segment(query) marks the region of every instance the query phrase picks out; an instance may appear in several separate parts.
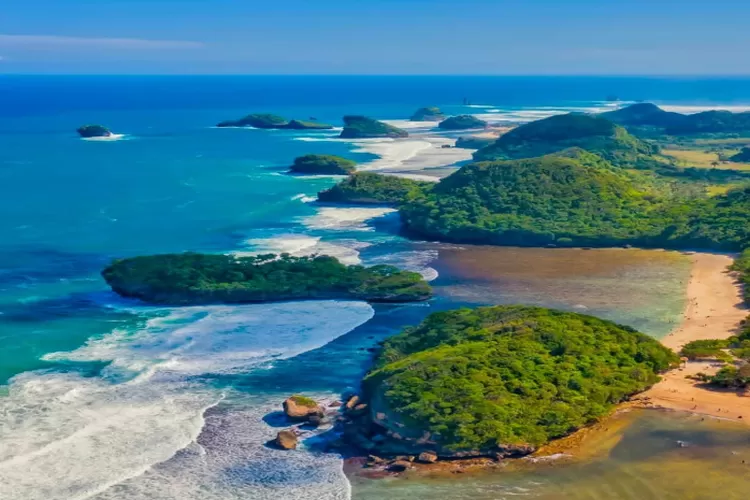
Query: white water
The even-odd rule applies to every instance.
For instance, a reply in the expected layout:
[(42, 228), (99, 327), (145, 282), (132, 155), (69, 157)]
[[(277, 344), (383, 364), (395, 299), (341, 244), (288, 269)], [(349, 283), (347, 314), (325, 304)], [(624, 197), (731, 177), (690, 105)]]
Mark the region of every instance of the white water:
[(321, 237), (298, 234), (288, 234), (266, 239), (253, 239), (246, 242), (249, 247), (254, 249), (250, 252), (233, 252), (237, 255), (255, 255), (267, 253), (286, 253), (297, 257), (317, 254), (331, 256), (348, 265), (360, 264), (359, 250), (370, 245), (369, 243), (352, 240), (337, 241), (335, 242), (321, 241)]
[(301, 222), (311, 229), (344, 230), (371, 231), (375, 230), (366, 223), (373, 219), (396, 212), (396, 209), (385, 207), (319, 207), (316, 215), (304, 217)]
[[(204, 428), (204, 410), (218, 403), (226, 393), (203, 382), (201, 375), (213, 373), (224, 374), (264, 368), (268, 363), (320, 347), (370, 319), (374, 312), (367, 303), (344, 301), (314, 301), (257, 305), (172, 308), (137, 308), (129, 310), (151, 317), (143, 327), (128, 331), (118, 330), (88, 343), (75, 351), (48, 355), (48, 361), (111, 362), (99, 377), (84, 377), (74, 372), (29, 372), (11, 379), (8, 396), (0, 399), (0, 498), (12, 500), (80, 500), (92, 498), (138, 498), (182, 500), (216, 498), (240, 498), (235, 496), (209, 496), (205, 489), (224, 482), (224, 477), (198, 477), (205, 473), (220, 474), (222, 469), (181, 470), (180, 480), (148, 472), (160, 462), (163, 467), (185, 455), (204, 453), (195, 440)], [(277, 409), (280, 399), (266, 397), (247, 409), (241, 423), (244, 443), (242, 465), (253, 464), (253, 457), (264, 457), (257, 467), (274, 466), (263, 444), (273, 430), (260, 420), (273, 407)], [(340, 472), (340, 461), (326, 456), (319, 474), (331, 478), (320, 483), (321, 498), (337, 498), (349, 488)], [(310, 456), (301, 453), (286, 457), (291, 469), (304, 476)], [(296, 486), (280, 479), (275, 482), (275, 492), (295, 491)], [(140, 493), (143, 477), (151, 486)], [(158, 494), (148, 494), (158, 485), (163, 486)], [(227, 412), (222, 418), (238, 418)], [(192, 474), (197, 482), (190, 488)]]

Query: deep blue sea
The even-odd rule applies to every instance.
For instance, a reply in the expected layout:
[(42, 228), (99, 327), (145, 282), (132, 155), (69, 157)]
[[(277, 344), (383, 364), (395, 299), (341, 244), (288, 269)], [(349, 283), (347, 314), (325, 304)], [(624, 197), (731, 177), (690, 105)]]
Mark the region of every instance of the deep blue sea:
[[(327, 253), (350, 263), (391, 263), (421, 272), (439, 286), (437, 248), (401, 238), (394, 212), (384, 208), (318, 206), (314, 194), (336, 182), (334, 177), (294, 177), (283, 174), (296, 156), (313, 152), (345, 155), (374, 170), (395, 171), (445, 166), (468, 158), (468, 152), (438, 152), (441, 138), (422, 126), (408, 140), (341, 141), (337, 131), (274, 131), (214, 128), (217, 122), (256, 112), (270, 112), (297, 119), (314, 118), (340, 126), (344, 114), (363, 114), (401, 124), (420, 106), (437, 105), (450, 114), (473, 113), (496, 123), (519, 123), (570, 110), (606, 110), (605, 96), (615, 94), (624, 101), (649, 100), (691, 111), (714, 105), (741, 107), (750, 104), (750, 79), (708, 79), (460, 77), (282, 77), (0, 76), (0, 385), (0, 434), (0, 498), (18, 500), (351, 498), (351, 487), (342, 472), (340, 457), (315, 451), (316, 435), (310, 434), (305, 451), (287, 454), (263, 446), (283, 424), (276, 414), (284, 397), (300, 392), (332, 401), (355, 386), (377, 342), (435, 310), (465, 303), (446, 292), (427, 304), (376, 306), (350, 301), (296, 302), (260, 305), (157, 308), (123, 300), (109, 292), (98, 273), (114, 257), (180, 251)], [(74, 130), (87, 122), (103, 124), (122, 137), (108, 141), (81, 141)]]

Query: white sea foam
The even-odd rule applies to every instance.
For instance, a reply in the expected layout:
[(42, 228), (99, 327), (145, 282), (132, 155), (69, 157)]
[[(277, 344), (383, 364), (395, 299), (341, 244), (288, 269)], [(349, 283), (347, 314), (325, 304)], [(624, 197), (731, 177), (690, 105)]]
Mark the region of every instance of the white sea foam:
[(395, 209), (386, 207), (320, 207), (316, 215), (303, 217), (302, 221), (309, 229), (317, 229), (350, 230), (370, 231), (374, 230), (366, 223), (371, 220), (397, 211)]
[(402, 129), (411, 130), (422, 130), (426, 131), (437, 128), (438, 122), (423, 122), (407, 120), (381, 120), (385, 123)]
[(434, 249), (426, 249), (424, 250), (413, 250), (400, 252), (396, 252), (367, 259), (365, 264), (369, 265), (384, 264), (394, 265), (402, 269), (420, 273), (428, 281), (433, 281), (439, 276), (438, 271), (429, 266), (438, 258), (438, 251)]
[(304, 203), (309, 203), (313, 202), (317, 200), (317, 196), (309, 196), (303, 193), (301, 193), (296, 195), (291, 198), (293, 200), (298, 200)]
[(369, 243), (361, 242), (354, 240), (337, 241), (335, 242), (321, 241), (321, 237), (298, 234), (289, 234), (267, 239), (253, 239), (246, 242), (253, 251), (247, 252), (234, 252), (239, 255), (254, 255), (266, 253), (287, 253), (293, 256), (303, 256), (317, 254), (335, 257), (342, 262), (349, 265), (360, 264), (359, 250), (370, 245)]
[[(204, 424), (203, 411), (221, 400), (223, 393), (196, 380), (194, 376), (210, 373), (230, 373), (317, 348), (372, 318), (373, 309), (365, 303), (345, 301), (307, 302), (236, 306), (215, 306), (176, 308), (129, 308), (151, 317), (141, 329), (132, 332), (119, 331), (91, 341), (73, 352), (49, 354), (45, 359), (57, 361), (110, 361), (101, 377), (83, 377), (72, 373), (30, 372), (18, 376), (10, 381), (9, 395), (0, 399), (0, 498), (31, 500), (80, 500), (92, 498), (152, 498), (190, 500), (207, 498), (198, 485), (190, 492), (167, 488), (158, 495), (138, 497), (122, 490), (124, 483), (132, 486), (145, 476), (160, 482), (147, 472), (157, 464), (174, 459), (175, 453), (186, 454), (202, 449), (194, 443)], [(339, 482), (321, 484), (336, 492), (347, 490), (340, 475), (340, 463), (331, 457), (323, 464)], [(249, 431), (266, 428), (258, 415), (255, 420), (243, 423)], [(276, 483), (277, 493), (284, 491), (283, 479)], [(254, 442), (256, 455), (263, 444)], [(183, 474), (180, 480), (189, 483), (191, 479)]]
[(92, 142), (111, 142), (115, 141), (124, 140), (129, 137), (124, 134), (110, 134), (109, 136), (95, 137), (81, 138), (81, 140)]

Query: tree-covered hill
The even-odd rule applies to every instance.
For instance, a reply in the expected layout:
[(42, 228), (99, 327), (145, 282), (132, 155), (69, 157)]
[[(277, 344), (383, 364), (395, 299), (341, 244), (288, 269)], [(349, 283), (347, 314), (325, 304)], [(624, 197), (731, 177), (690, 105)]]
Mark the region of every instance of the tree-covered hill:
[(653, 104), (647, 103), (639, 103), (621, 109), (600, 114), (599, 116), (628, 127), (636, 132), (653, 130), (669, 135), (729, 134), (734, 133), (750, 133), (750, 112), (735, 113), (724, 110), (710, 110), (693, 114), (683, 114), (665, 111)]
[(318, 200), (323, 202), (338, 203), (367, 204), (400, 204), (406, 201), (410, 193), (415, 194), (421, 190), (430, 188), (436, 183), (422, 182), (390, 175), (384, 175), (371, 172), (358, 172), (351, 175), (334, 186), (318, 193)]

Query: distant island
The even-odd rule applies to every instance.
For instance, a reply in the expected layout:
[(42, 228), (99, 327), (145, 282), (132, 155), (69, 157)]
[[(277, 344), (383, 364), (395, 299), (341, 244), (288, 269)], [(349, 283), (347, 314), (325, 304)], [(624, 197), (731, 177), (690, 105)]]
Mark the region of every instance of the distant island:
[(114, 291), (124, 297), (139, 299), (149, 303), (175, 305), (194, 305), (220, 303), (246, 303), (314, 299), (352, 299), (376, 302), (404, 302), (425, 300), (431, 297), (431, 288), (418, 273), (403, 271), (391, 266), (381, 265), (371, 267), (347, 266), (330, 256), (297, 257), (270, 254), (251, 257), (238, 257), (227, 255), (184, 253), (143, 256), (117, 260), (102, 271), (103, 278)]
[(396, 205), (406, 201), (411, 193), (417, 193), (424, 189), (428, 189), (434, 183), (417, 181), (390, 175), (384, 175), (371, 172), (358, 172), (351, 175), (334, 186), (317, 194), (320, 202), (355, 204)]
[(439, 128), (445, 130), (461, 130), (479, 128), (483, 128), (487, 126), (487, 122), (472, 115), (462, 115), (458, 116), (454, 116), (446, 119), (439, 123)]
[(604, 417), (619, 403), (655, 384), (659, 379), (658, 374), (678, 365), (679, 358), (656, 340), (631, 328), (590, 316), (529, 306), (498, 306), (433, 313), (419, 325), (387, 339), (362, 383), (362, 396), (355, 412), (351, 410), (343, 430), (345, 438), (367, 453), (384, 456), (429, 454), (436, 458), (463, 458), (475, 456), (514, 457), (526, 455), (553, 439), (565, 436)]
[(584, 114), (572, 113), (554, 116), (522, 125), (502, 135), (492, 144), (481, 149), (474, 153), (474, 159), (479, 161), (530, 158), (542, 156), (575, 147), (584, 149), (597, 154), (614, 164), (634, 168), (650, 168), (655, 160), (650, 156), (658, 152), (658, 147), (635, 137), (622, 127), (605, 118)]
[(296, 158), (292, 166), (290, 166), (290, 173), (302, 175), (347, 175), (355, 171), (356, 162), (339, 156), (331, 155), (327, 155), (309, 154)]
[(733, 133), (750, 133), (750, 112), (735, 113), (721, 110), (711, 110), (693, 114), (683, 114), (666, 111), (651, 103), (639, 103), (613, 111), (600, 114), (599, 116), (637, 131), (643, 132), (660, 133), (668, 135), (687, 135)]
[(77, 133), (83, 138), (111, 137), (113, 135), (111, 131), (107, 128), (103, 126), (99, 125), (85, 125), (77, 129)]
[(410, 121), (421, 122), (428, 122), (441, 121), (445, 119), (445, 116), (441, 110), (437, 107), (424, 107), (419, 109), (411, 116)]
[(356, 115), (344, 116), (344, 127), (340, 135), (341, 138), (355, 139), (360, 138), (401, 138), (408, 137), (409, 133), (402, 129), (368, 117)]
[(485, 147), (489, 146), (494, 143), (497, 139), (490, 137), (467, 136), (463, 136), (458, 138), (456, 142), (454, 147), (458, 148), (471, 149), (481, 149)]
[(217, 126), (221, 128), (232, 127), (249, 127), (261, 129), (281, 129), (304, 130), (308, 129), (317, 130), (322, 130), (333, 129), (332, 125), (312, 121), (292, 120), (290, 121), (283, 117), (272, 114), (251, 114), (239, 119), (220, 122)]

